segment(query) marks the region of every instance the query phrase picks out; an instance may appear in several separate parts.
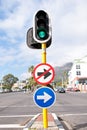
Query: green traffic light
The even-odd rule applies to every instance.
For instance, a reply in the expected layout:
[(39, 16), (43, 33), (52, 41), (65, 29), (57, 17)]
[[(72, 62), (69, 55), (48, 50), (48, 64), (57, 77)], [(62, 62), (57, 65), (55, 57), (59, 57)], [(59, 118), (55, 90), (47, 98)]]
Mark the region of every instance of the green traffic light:
[(37, 31), (38, 38), (43, 40), (44, 39), (48, 36), (47, 35), (45, 28), (39, 27)]
[(40, 30), (38, 34), (41, 39), (45, 38), (46, 34), (45, 31), (41, 30), (41, 32)]

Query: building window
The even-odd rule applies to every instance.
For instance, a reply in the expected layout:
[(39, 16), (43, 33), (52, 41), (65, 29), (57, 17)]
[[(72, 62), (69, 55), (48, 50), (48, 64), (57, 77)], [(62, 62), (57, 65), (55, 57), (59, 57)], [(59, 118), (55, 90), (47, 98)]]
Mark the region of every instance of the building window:
[(81, 75), (81, 72), (80, 71), (76, 71), (76, 75)]
[(80, 69), (80, 65), (76, 65), (76, 69)]

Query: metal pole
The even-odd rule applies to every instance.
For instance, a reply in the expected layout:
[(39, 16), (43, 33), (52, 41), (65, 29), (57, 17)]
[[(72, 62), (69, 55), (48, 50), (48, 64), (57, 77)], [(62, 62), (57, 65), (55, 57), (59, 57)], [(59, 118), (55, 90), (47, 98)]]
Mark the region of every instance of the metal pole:
[[(48, 128), (48, 110), (45, 108), (43, 108), (43, 124), (44, 128)], [(42, 43), (42, 63), (46, 63), (46, 43)]]
[(62, 78), (62, 88), (63, 86), (63, 76)]

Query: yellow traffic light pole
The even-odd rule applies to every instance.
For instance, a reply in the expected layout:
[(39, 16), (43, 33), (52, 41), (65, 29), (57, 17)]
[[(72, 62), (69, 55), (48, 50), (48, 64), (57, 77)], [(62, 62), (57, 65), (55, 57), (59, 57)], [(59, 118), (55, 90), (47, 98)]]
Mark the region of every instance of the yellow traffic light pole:
[[(43, 124), (44, 128), (48, 128), (48, 110), (45, 108), (43, 108)], [(46, 63), (46, 43), (42, 43), (42, 63)]]

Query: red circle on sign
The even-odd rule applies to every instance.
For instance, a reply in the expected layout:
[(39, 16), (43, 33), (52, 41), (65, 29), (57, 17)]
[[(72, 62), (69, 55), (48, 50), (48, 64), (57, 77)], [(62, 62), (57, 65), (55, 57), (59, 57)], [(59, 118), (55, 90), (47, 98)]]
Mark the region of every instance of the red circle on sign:
[(55, 73), (53, 68), (50, 64), (44, 63), (40, 63), (42, 64), (39, 64), (35, 67), (33, 72), (33, 76), (36, 82), (42, 85), (46, 85), (50, 83), (51, 83), (51, 82), (54, 78)]

